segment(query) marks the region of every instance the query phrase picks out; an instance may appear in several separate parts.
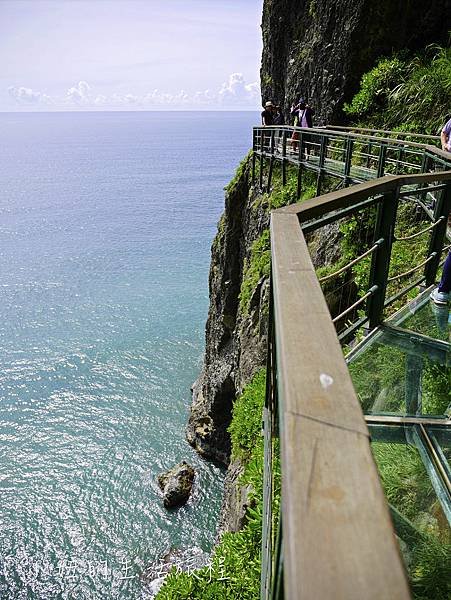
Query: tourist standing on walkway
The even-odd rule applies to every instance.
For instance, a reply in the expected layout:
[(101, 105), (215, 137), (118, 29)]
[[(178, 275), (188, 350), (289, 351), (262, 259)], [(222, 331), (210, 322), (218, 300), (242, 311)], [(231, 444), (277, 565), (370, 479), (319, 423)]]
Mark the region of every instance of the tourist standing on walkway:
[[(293, 118), (293, 126), (295, 127), (300, 126), (299, 113), (301, 103), (302, 99), (299, 99), (298, 105), (294, 101), (289, 112)], [(296, 131), (294, 131), (291, 140), (292, 149), (295, 153), (298, 149), (298, 145), (299, 133)]]
[(263, 126), (272, 126), (274, 123), (274, 107), (273, 102), (269, 101), (265, 103), (265, 104), (263, 112), (261, 113), (262, 123)]
[[(313, 128), (313, 117), (314, 111), (303, 98), (300, 98), (299, 102), (296, 106), (292, 106), (291, 114), (297, 116), (297, 122), (299, 127), (306, 128)], [(299, 133), (295, 131), (292, 137), (292, 146), (294, 151), (297, 151), (298, 145)], [(309, 147), (306, 145), (306, 158), (308, 158), (310, 151)], [(306, 141), (310, 140), (310, 136), (304, 136), (304, 140)]]
[[(275, 107), (271, 101), (266, 101), (263, 112), (261, 113), (262, 123), (263, 127), (272, 126), (274, 123), (274, 111)], [(270, 133), (262, 134), (262, 139), (264, 150), (269, 150), (270, 143), (271, 137)]]
[[(442, 277), (439, 286), (433, 290), (430, 296), (436, 305), (447, 305), (449, 301), (451, 288), (451, 250), (446, 259), (443, 269)], [(441, 132), (441, 143), (443, 151), (451, 152), (451, 119), (449, 119), (444, 126)]]
[(276, 105), (274, 112), (273, 122), (275, 126), (280, 126), (284, 125), (284, 118), (280, 105)]
[(442, 149), (446, 151), (451, 152), (451, 120), (450, 118), (444, 126), (441, 132), (441, 141)]
[(313, 119), (314, 111), (310, 105), (304, 101), (303, 104), (304, 109), (300, 108), (300, 126), (306, 128), (313, 128)]

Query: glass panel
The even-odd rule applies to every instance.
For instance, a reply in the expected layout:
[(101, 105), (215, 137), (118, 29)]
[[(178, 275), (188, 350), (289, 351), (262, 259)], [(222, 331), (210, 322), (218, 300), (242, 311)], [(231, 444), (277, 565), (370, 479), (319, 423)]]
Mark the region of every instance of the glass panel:
[(435, 449), (442, 461), (449, 478), (451, 479), (451, 427), (434, 427), (427, 427), (427, 431)]
[[(390, 510), (403, 557), (409, 574), (415, 598), (447, 598), (446, 587), (449, 576), (449, 566), (451, 559), (451, 530), (446, 516), (431, 479), (438, 477), (430, 463), (414, 427), (399, 427), (369, 426), (373, 441), (372, 449), (385, 493), (390, 506)], [(443, 496), (442, 501), (446, 504), (447, 499)]]
[(349, 368), (356, 391), (366, 414), (426, 415), (433, 416), (451, 415), (451, 351), (434, 345), (420, 344), (410, 338), (407, 331), (403, 336), (385, 332), (378, 336), (349, 362)]
[(416, 312), (402, 322), (402, 327), (409, 330), (420, 333), (439, 340), (447, 341), (451, 341), (451, 313), (448, 306), (440, 307), (429, 301)]

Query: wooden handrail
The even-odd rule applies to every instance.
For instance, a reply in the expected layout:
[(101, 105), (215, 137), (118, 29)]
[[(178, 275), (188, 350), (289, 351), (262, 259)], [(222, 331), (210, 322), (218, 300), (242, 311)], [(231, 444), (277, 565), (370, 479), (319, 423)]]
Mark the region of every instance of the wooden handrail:
[(271, 242), (275, 333), (276, 339), (280, 434), (281, 439), (284, 584), (285, 597), (291, 600), (302, 598), (331, 598), (351, 600), (391, 598), (410, 599), (409, 588), (391, 522), (388, 509), (371, 452), (367, 427), (308, 250), (297, 215), (278, 210), (271, 213)]
[(304, 221), (318, 217), (324, 213), (324, 207), (327, 206), (329, 212), (353, 205), (369, 196), (383, 193), (393, 189), (398, 186), (400, 187), (416, 183), (421, 184), (437, 181), (447, 181), (451, 176), (451, 170), (411, 175), (387, 175), (383, 177), (354, 185), (350, 188), (345, 188), (316, 197), (305, 201), (300, 204), (293, 204), (276, 210), (279, 212), (302, 215)]

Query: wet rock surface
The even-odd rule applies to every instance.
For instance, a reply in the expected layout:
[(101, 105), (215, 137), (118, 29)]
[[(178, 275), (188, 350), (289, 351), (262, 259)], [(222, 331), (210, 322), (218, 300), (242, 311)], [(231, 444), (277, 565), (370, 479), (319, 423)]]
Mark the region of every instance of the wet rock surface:
[(165, 508), (174, 508), (185, 504), (189, 497), (191, 492), (195, 476), (195, 472), (192, 466), (183, 461), (166, 472), (158, 475), (157, 481), (163, 493), (163, 501)]

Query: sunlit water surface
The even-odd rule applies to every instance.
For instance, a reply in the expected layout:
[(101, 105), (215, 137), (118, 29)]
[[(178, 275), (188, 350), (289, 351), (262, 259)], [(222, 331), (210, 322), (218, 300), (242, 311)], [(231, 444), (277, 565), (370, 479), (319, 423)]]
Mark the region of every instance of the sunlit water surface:
[[(254, 113), (114, 113), (0, 114), (0, 598), (79, 599), (148, 597), (145, 568), (172, 548), (196, 547), (208, 553), (213, 543), (222, 490), (223, 472), (200, 459), (185, 442), (184, 431), (190, 400), (190, 385), (198, 374), (202, 358), (208, 298), (209, 248), (223, 204), (223, 188), (249, 146)], [(188, 504), (176, 512), (164, 511), (155, 479), (158, 472), (185, 458), (198, 468), (194, 493)]]

